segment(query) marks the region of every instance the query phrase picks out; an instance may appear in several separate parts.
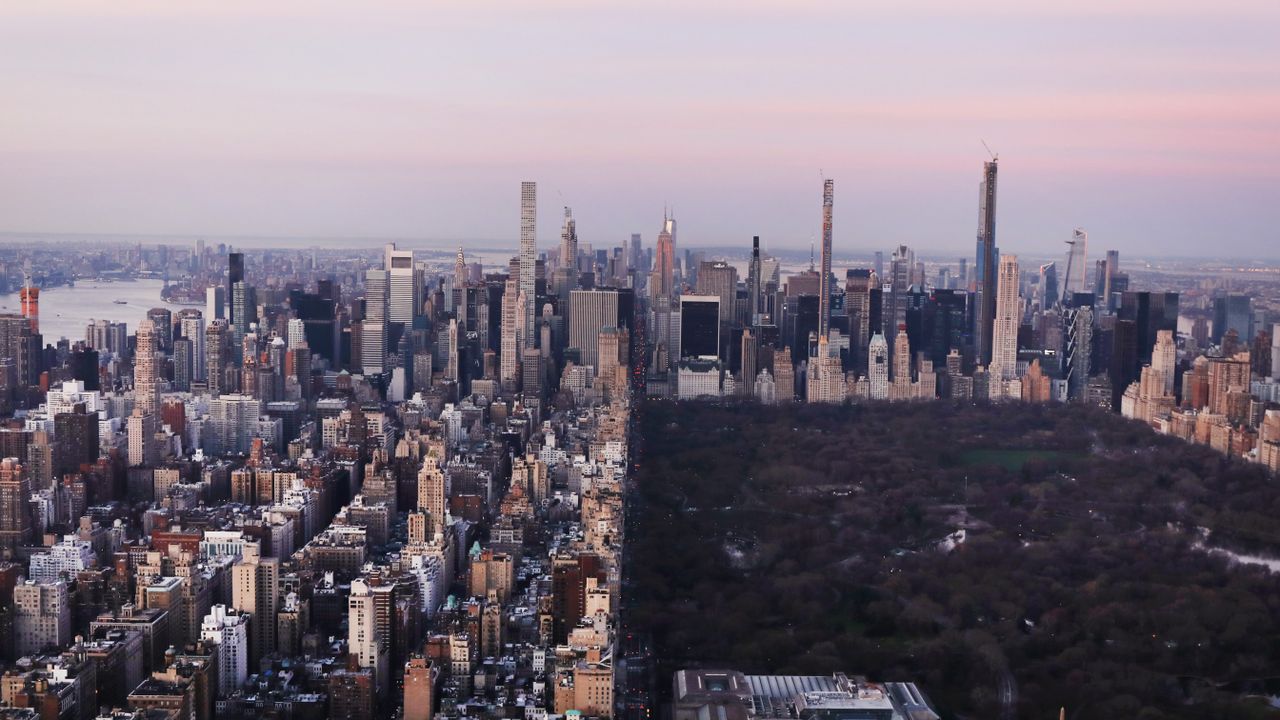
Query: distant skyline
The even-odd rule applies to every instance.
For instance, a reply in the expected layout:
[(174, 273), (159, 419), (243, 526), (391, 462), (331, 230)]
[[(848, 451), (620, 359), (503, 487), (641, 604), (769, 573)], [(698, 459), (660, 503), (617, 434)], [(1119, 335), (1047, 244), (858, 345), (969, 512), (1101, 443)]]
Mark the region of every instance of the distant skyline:
[(1280, 47), (1273, 41), (1280, 5), (1262, 0), (1081, 2), (1055, 6), (999, 0), (968, 3), (810, 0), (721, 2), (591, 2), (345, 3), (292, 0), (266, 3), (55, 0), (7, 4), (0, 12), (0, 80), (10, 112), (0, 114), (0, 231), (205, 237), (388, 238), (518, 244), (521, 180), (539, 182), (538, 247), (554, 247), (563, 205), (573, 206), (581, 243), (613, 248), (637, 232), (652, 246), (668, 204), (680, 219), (679, 245), (749, 247), (752, 234), (773, 250), (805, 250), (820, 237), (822, 176), (835, 178), (834, 254), (908, 244), (932, 255), (972, 256), (985, 140), (1001, 156), (997, 243), (1003, 252), (1060, 256), (1075, 225), (1089, 229), (1091, 254), (1113, 247), (1125, 255), (1280, 257)]

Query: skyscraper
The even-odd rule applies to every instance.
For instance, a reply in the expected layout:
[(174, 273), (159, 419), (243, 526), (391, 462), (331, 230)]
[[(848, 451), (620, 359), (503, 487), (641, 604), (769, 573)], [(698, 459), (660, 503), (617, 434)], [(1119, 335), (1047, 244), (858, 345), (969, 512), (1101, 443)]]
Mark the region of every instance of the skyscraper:
[(225, 383), (225, 364), (228, 329), (227, 321), (221, 318), (217, 318), (212, 320), (205, 331), (205, 365), (208, 391), (211, 396), (216, 397), (226, 390)]
[[(529, 299), (536, 298), (536, 182), (524, 181), (521, 186), (521, 217), (519, 267), (519, 290)], [(535, 328), (535, 302), (531, 301), (526, 304), (525, 328)], [(535, 347), (535, 333), (529, 332), (523, 339), (524, 347)]]
[(1254, 332), (1254, 321), (1252, 303), (1252, 297), (1248, 295), (1228, 295), (1221, 297), (1215, 298), (1213, 308), (1214, 312), (1210, 338), (1215, 344), (1220, 344), (1223, 336), (1229, 329), (1235, 329), (1241, 341), (1251, 342)]
[(32, 333), (39, 333), (39, 300), (40, 288), (33, 285), (31, 269), (29, 262), (24, 269), (24, 286), (19, 290), (21, 313), (27, 319)]
[(821, 338), (829, 338), (831, 307), (831, 288), (830, 284), (832, 255), (832, 222), (834, 183), (833, 179), (825, 179), (823, 190), (822, 232), (822, 243), (819, 285), (819, 318), (818, 333)]
[(1040, 270), (1039, 284), (1041, 296), (1040, 308), (1042, 312), (1047, 311), (1059, 304), (1060, 298), (1057, 281), (1056, 262), (1051, 262), (1041, 265)]
[[(243, 253), (237, 253), (233, 252), (228, 254), (228, 276), (226, 294), (226, 299), (229, 301), (234, 298), (234, 289), (236, 284), (244, 281), (244, 258)], [(227, 316), (228, 322), (234, 327), (236, 323), (235, 308), (233, 304)], [(215, 317), (222, 317), (221, 313)]]
[(156, 362), (158, 340), (154, 321), (149, 316), (140, 321), (136, 335), (136, 350), (134, 376), (135, 380), (135, 405), (149, 414), (157, 414), (159, 407), (159, 380)]
[(207, 370), (207, 360), (205, 351), (206, 343), (206, 335), (204, 319), (199, 310), (187, 309), (180, 312), (179, 317), (179, 334), (191, 342), (191, 353), (192, 359), (191, 380), (205, 380)]
[(740, 365), (741, 369), (739, 374), (742, 380), (740, 388), (740, 394), (748, 396), (754, 395), (755, 384), (759, 369), (758, 363), (759, 345), (759, 337), (748, 327), (742, 330), (740, 350)]
[(762, 281), (761, 272), (761, 264), (759, 236), (753, 236), (752, 253), (748, 271), (747, 287), (748, 297), (748, 303), (747, 324), (754, 325), (757, 317), (761, 312)]
[(9, 559), (14, 557), (19, 547), (31, 542), (33, 529), (30, 508), (28, 500), (31, 492), (31, 486), (27, 469), (15, 458), (4, 458), (0, 463), (0, 558)]
[(225, 696), (239, 689), (247, 679), (250, 663), (248, 640), (249, 636), (248, 629), (250, 618), (246, 615), (222, 604), (215, 604), (201, 620), (201, 640), (218, 645), (218, 695)]
[(232, 592), (233, 604), (236, 609), (250, 614), (249, 657), (255, 660), (276, 651), (276, 614), (278, 601), (279, 559), (271, 557), (261, 557), (257, 544), (246, 544), (242, 559), (232, 567)]
[(650, 285), (651, 296), (656, 307), (660, 299), (669, 302), (673, 298), (674, 267), (676, 228), (676, 221), (664, 212), (663, 227), (658, 236), (655, 254), (653, 274)]
[(687, 358), (718, 358), (720, 354), (720, 321), (719, 298), (715, 296), (689, 295), (682, 295), (680, 299), (679, 320), (678, 355), (677, 360)]
[(699, 266), (696, 287), (697, 295), (712, 295), (720, 298), (720, 322), (726, 324), (734, 322), (734, 307), (736, 302), (737, 276), (737, 271), (735, 267), (723, 261), (702, 261)]
[(406, 330), (411, 327), (418, 312), (420, 283), (414, 264), (413, 250), (397, 250), (394, 243), (388, 243), (384, 250), (384, 268), (387, 272), (388, 286), (387, 323), (402, 323)]
[(569, 277), (572, 285), (571, 289), (576, 289), (578, 240), (576, 233), (576, 223), (572, 216), (571, 208), (567, 206), (564, 209), (564, 219), (561, 232), (560, 259), (560, 266), (570, 272)]
[(237, 342), (250, 332), (250, 325), (257, 322), (256, 314), (257, 310), (256, 293), (254, 288), (246, 282), (240, 281), (232, 285), (231, 300), (231, 327)]
[(1103, 287), (1095, 288), (1094, 292), (1102, 299), (1102, 304), (1105, 309), (1109, 310), (1114, 308), (1113, 293), (1115, 292), (1114, 281), (1119, 271), (1119, 250), (1108, 250), (1106, 254), (1104, 282)]
[(418, 474), (417, 499), (417, 510), (427, 514), (428, 532), (426, 539), (430, 540), (445, 530), (446, 482), (444, 473), (439, 466), (438, 459), (434, 454), (427, 454), (424, 458)]
[(365, 317), (361, 329), (361, 358), (363, 373), (367, 375), (384, 373), (387, 353), (387, 330), (388, 322), (390, 273), (386, 270), (366, 270), (365, 293)]
[(1164, 395), (1172, 396), (1174, 392), (1177, 353), (1172, 330), (1158, 330), (1156, 342), (1152, 352), (1150, 370), (1158, 375)]
[(871, 337), (868, 347), (868, 373), (871, 399), (884, 400), (889, 398), (889, 374), (888, 345), (883, 335), (878, 332)]
[(992, 382), (1014, 379), (1017, 371), (1017, 337), (1020, 320), (1019, 283), (1019, 268), (1016, 256), (1007, 254), (1000, 257), (996, 291), (997, 295), (996, 314), (993, 325), (992, 359), (990, 364), (989, 371)]
[(569, 320), (569, 346), (579, 350), (582, 364), (598, 368), (598, 341), (600, 328), (616, 327), (618, 315), (618, 292), (614, 290), (576, 290), (571, 293)]
[(977, 361), (981, 366), (990, 364), (992, 357), (992, 339), (993, 325), (996, 312), (996, 296), (997, 250), (995, 244), (998, 159), (994, 157), (984, 164), (983, 179), (980, 184), (979, 225), (977, 235), (977, 248), (975, 265), (977, 302), (975, 308), (974, 331)]
[(518, 281), (514, 278), (509, 278), (505, 283), (501, 306), (500, 351), (499, 364), (500, 368), (499, 379), (505, 389), (514, 390), (520, 378), (519, 353), (523, 346), (518, 330), (519, 319), (516, 314), (521, 309), (518, 302), (519, 298)]
[(906, 324), (904, 323), (898, 326), (894, 341), (892, 362), (893, 370), (890, 398), (896, 400), (905, 400), (912, 397), (911, 381), (912, 383), (911, 356), (909, 345), (909, 341)]
[(1064, 326), (1064, 345), (1062, 375), (1067, 382), (1069, 400), (1085, 401), (1091, 370), (1093, 319), (1093, 308), (1089, 305), (1072, 305), (1065, 308), (1062, 321)]
[(1074, 228), (1072, 235), (1072, 239), (1066, 242), (1068, 249), (1066, 268), (1063, 284), (1064, 293), (1082, 293), (1086, 291), (1088, 270), (1086, 266), (1087, 260), (1087, 232), (1081, 228)]

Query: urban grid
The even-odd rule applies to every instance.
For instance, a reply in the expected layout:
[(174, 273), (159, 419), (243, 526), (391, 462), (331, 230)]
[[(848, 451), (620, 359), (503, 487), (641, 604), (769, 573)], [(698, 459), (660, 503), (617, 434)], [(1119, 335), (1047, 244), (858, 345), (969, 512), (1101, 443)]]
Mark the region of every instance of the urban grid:
[(974, 3), (693, 2), (383, 3), (343, 11), (331, 3), (47, 2), (0, 10), (1, 77), (12, 106), (0, 129), (0, 720), (1261, 720), (1280, 717), (1280, 264), (1276, 259), (1277, 10), (1254, 0), (1204, 8), (1185, 2)]

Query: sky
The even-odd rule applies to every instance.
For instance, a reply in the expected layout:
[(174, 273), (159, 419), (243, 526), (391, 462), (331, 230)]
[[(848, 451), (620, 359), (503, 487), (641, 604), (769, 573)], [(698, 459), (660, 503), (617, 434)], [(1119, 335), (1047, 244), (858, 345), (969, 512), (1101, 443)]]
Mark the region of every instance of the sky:
[(675, 210), (681, 245), (748, 245), (753, 234), (768, 248), (806, 248), (820, 231), (822, 177), (835, 179), (835, 250), (888, 249), (900, 243), (957, 257), (973, 254), (984, 142), (1001, 157), (997, 241), (1004, 252), (1057, 253), (1076, 225), (1088, 229), (1092, 252), (1280, 258), (1280, 4), (1272, 0), (1096, 0), (1054, 1), (998, 0), (470, 1), (43, 0), (0, 4), (0, 232), (399, 238), (516, 244), (520, 180), (539, 181), (539, 245), (556, 244), (563, 205), (573, 206), (581, 243), (617, 246), (638, 231), (652, 245), (667, 205)]

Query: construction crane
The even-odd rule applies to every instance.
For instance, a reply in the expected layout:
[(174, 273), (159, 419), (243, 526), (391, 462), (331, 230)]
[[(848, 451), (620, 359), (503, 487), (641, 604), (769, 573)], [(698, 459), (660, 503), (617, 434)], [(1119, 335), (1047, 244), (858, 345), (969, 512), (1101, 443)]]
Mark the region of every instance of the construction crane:
[(992, 162), (998, 162), (998, 154), (992, 151), (991, 149), (985, 141), (986, 140), (980, 140), (984, 148), (990, 156)]

